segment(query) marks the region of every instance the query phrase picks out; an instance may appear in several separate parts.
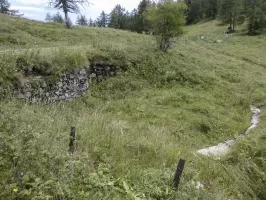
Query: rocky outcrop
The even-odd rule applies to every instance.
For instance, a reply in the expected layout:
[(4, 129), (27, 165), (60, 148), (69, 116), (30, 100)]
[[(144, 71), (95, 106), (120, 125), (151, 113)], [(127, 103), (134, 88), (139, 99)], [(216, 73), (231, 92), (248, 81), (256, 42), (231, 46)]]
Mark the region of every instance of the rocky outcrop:
[(81, 96), (89, 89), (89, 82), (94, 82), (96, 83), (108, 77), (116, 76), (118, 70), (116, 66), (109, 62), (105, 61), (100, 61), (98, 62), (93, 62), (90, 67), (82, 67), (67, 71), (63, 73), (57, 80), (52, 83), (48, 83), (42, 76), (26, 77), (24, 78), (25, 82), (22, 86), (18, 88), (14, 91), (14, 95), (16, 98), (25, 100), (28, 102), (37, 103), (35, 102), (46, 103), (51, 103), (57, 101), (68, 100), (72, 100)]

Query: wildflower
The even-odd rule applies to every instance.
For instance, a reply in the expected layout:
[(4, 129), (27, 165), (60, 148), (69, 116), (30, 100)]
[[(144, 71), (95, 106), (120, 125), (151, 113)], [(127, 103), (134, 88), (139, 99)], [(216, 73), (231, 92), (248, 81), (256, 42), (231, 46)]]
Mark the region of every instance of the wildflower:
[(18, 191), (18, 189), (16, 188), (12, 190), (14, 191), (12, 192), (17, 193)]

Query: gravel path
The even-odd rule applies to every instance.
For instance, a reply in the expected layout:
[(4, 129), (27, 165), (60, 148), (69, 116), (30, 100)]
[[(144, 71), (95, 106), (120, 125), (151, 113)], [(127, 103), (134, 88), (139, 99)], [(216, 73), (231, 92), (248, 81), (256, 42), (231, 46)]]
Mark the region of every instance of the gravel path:
[(216, 146), (206, 148), (196, 151), (199, 153), (206, 156), (211, 156), (220, 157), (225, 155), (229, 153), (231, 149), (231, 148), (237, 141), (243, 137), (244, 137), (254, 128), (259, 124), (261, 110), (253, 106), (251, 106), (251, 111), (253, 115), (252, 116), (251, 125), (247, 130), (247, 131), (234, 139), (225, 141), (226, 142), (220, 143)]

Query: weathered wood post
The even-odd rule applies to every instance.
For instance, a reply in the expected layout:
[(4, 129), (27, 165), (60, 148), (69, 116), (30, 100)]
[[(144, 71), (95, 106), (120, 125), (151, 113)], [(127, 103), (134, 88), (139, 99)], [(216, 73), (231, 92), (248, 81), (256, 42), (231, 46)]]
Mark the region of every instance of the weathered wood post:
[(75, 127), (71, 127), (70, 138), (69, 148), (69, 152), (73, 154), (75, 150), (75, 146), (76, 132), (76, 128)]
[(180, 181), (184, 168), (185, 164), (185, 160), (181, 159), (180, 160), (178, 164), (174, 179), (174, 186), (177, 191), (178, 189), (178, 188)]

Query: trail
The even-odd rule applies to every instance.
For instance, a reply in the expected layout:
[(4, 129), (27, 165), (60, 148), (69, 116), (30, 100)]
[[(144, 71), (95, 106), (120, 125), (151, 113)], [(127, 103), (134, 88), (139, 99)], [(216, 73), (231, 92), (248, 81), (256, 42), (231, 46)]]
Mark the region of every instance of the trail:
[(251, 126), (246, 130), (247, 131), (234, 139), (230, 140), (228, 140), (215, 146), (210, 147), (199, 150), (197, 152), (203, 155), (207, 156), (211, 156), (220, 157), (228, 154), (230, 151), (233, 145), (240, 139), (244, 137), (253, 129), (258, 125), (260, 120), (260, 116), (261, 110), (253, 106), (250, 107), (252, 114)]

